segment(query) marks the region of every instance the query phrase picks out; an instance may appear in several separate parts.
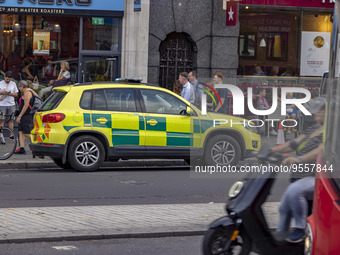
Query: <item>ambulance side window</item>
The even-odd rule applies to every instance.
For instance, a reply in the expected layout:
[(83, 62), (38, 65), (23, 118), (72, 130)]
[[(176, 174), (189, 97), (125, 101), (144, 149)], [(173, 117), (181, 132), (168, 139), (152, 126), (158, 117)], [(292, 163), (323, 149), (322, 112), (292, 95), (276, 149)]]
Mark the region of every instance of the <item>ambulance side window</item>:
[(105, 90), (107, 99), (108, 111), (112, 111), (136, 112), (136, 105), (133, 90), (131, 89), (124, 89), (119, 88), (115, 89), (107, 89)]
[(96, 110), (103, 111), (107, 110), (107, 108), (106, 103), (104, 90), (100, 89), (96, 89), (98, 90), (94, 90), (93, 103), (93, 108), (91, 109)]
[(92, 90), (86, 90), (88, 91), (84, 91), (82, 97), (80, 101), (80, 107), (83, 109), (91, 110), (92, 102)]
[(174, 96), (170, 94), (166, 93), (162, 91), (146, 89), (142, 89), (141, 92), (147, 113), (152, 113), (169, 114), (178, 115), (183, 113), (187, 106), (185, 103)]

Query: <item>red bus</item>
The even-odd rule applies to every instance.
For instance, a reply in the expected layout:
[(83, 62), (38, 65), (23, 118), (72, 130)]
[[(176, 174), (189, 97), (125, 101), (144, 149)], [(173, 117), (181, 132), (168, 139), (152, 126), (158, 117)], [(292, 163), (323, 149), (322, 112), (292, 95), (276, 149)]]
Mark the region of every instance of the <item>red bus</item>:
[(323, 153), (318, 158), (317, 163), (321, 167), (319, 172), (316, 175), (315, 191), (314, 196), (313, 212), (307, 221), (307, 235), (305, 241), (305, 255), (340, 255), (340, 243), (339, 239), (340, 229), (340, 157), (338, 152), (340, 151), (340, 135), (337, 135), (340, 130), (340, 50), (340, 19), (340, 0), (336, 0), (335, 3), (333, 25), (330, 62), (328, 75), (323, 76), (325, 80), (321, 89), (321, 93), (327, 94), (327, 104), (326, 112), (324, 146)]

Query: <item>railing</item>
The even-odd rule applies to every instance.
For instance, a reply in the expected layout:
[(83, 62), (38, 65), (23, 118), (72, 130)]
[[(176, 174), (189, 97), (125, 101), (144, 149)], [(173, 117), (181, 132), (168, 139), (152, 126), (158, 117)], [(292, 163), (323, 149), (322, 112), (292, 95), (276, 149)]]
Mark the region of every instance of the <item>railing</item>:
[(275, 77), (271, 76), (238, 76), (236, 80), (236, 85), (259, 86), (266, 86), (270, 87), (279, 85), (282, 86), (313, 87), (312, 90), (315, 87), (320, 87), (320, 86), (322, 79), (321, 77), (312, 78), (310, 77), (283, 77), (279, 76)]

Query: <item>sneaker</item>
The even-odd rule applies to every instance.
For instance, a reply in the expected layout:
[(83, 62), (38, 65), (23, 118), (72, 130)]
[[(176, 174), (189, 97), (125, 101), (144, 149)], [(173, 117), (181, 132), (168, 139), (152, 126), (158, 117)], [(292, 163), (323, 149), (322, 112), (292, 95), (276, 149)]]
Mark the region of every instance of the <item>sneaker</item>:
[(300, 229), (296, 228), (285, 240), (288, 242), (293, 243), (299, 243), (303, 241), (304, 241), (305, 237), (305, 231), (304, 229)]
[(16, 138), (14, 136), (10, 136), (10, 139), (13, 140)]
[(21, 147), (17, 148), (14, 152), (14, 154), (26, 154), (26, 152), (24, 148)]
[(277, 133), (274, 129), (270, 131), (270, 134), (274, 136), (278, 135), (277, 134)]

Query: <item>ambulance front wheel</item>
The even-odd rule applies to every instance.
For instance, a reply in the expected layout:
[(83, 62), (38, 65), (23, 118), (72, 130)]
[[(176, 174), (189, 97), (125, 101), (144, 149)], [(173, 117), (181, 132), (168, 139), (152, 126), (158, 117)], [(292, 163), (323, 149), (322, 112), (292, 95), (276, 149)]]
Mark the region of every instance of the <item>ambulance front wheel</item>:
[(227, 165), (236, 165), (240, 161), (241, 155), (241, 148), (238, 142), (232, 137), (228, 135), (217, 135), (213, 137), (208, 139), (205, 150), (204, 158), (207, 165), (215, 166), (218, 165), (222, 166)]
[(72, 168), (78, 171), (86, 171), (86, 172), (98, 170), (104, 161), (105, 157), (105, 152), (103, 144), (100, 140), (93, 136), (86, 135), (82, 136), (76, 138), (72, 141), (68, 150), (68, 159), (70, 164)]

